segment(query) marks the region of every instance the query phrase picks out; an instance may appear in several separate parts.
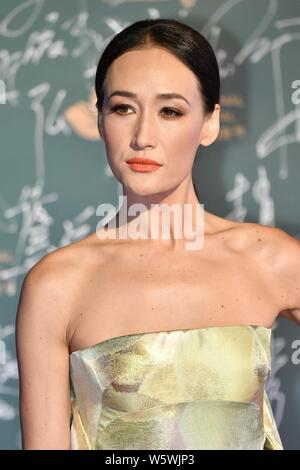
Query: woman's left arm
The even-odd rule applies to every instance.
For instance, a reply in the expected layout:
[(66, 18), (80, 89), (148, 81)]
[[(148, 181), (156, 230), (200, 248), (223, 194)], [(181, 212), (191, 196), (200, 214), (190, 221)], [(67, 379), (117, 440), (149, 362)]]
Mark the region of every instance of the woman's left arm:
[(280, 311), (279, 315), (287, 318), (295, 322), (300, 326), (300, 241), (290, 235), (283, 230), (278, 228), (272, 228), (272, 251), (274, 258), (272, 261), (273, 274), (279, 282), (280, 289), (283, 295), (286, 306)]

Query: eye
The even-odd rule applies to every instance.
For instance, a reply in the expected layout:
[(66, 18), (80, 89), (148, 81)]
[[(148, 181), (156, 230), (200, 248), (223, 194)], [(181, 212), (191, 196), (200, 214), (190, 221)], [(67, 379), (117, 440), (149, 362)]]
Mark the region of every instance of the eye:
[[(129, 113), (120, 112), (117, 111), (120, 111), (120, 109), (130, 109), (130, 107), (129, 106), (124, 104), (125, 105), (116, 105), (111, 108), (112, 113), (113, 112), (117, 112), (117, 114), (125, 115)], [(172, 108), (170, 108), (166, 107), (162, 109), (162, 111), (166, 110), (169, 112), (174, 113), (172, 114), (167, 113), (167, 116), (174, 117), (180, 116), (184, 114)]]
[(182, 113), (175, 110), (176, 109), (168, 108), (164, 108), (162, 109), (170, 111), (175, 114), (171, 115), (172, 116), (181, 116), (182, 114)]
[[(111, 110), (113, 112), (119, 111), (120, 109), (129, 108), (129, 106), (127, 105), (116, 105), (112, 107)], [(125, 113), (118, 113), (121, 114), (127, 114)]]

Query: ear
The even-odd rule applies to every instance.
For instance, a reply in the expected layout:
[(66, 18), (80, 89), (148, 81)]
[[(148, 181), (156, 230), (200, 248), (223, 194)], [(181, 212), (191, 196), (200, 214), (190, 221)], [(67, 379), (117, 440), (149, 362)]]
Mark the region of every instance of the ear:
[(103, 127), (102, 116), (103, 118), (101, 111), (98, 111), (97, 124), (98, 129), (99, 133), (101, 139), (103, 139), (104, 132), (103, 131)]
[(220, 109), (221, 109), (219, 104), (216, 104), (215, 107), (214, 111), (206, 116), (204, 124), (201, 131), (201, 137), (200, 135), (199, 145), (208, 146), (213, 142), (215, 141), (219, 133), (220, 127)]

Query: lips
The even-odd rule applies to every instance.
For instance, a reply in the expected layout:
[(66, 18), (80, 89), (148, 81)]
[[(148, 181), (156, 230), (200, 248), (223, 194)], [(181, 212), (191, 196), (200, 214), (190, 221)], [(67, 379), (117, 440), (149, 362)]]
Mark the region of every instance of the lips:
[(144, 164), (147, 165), (153, 165), (162, 166), (161, 164), (156, 161), (152, 160), (153, 159), (143, 158), (139, 158), (135, 157), (128, 160), (127, 161), (128, 164), (134, 164), (134, 163), (142, 165)]

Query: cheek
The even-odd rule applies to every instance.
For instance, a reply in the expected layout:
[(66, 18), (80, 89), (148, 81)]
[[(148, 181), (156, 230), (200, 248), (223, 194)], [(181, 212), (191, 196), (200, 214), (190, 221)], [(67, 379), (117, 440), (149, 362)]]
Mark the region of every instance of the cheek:
[(106, 125), (104, 129), (105, 140), (105, 145), (106, 151), (109, 157), (118, 158), (118, 156), (122, 151), (125, 141), (126, 142), (124, 129), (120, 126)]
[(169, 135), (167, 138), (167, 145), (165, 149), (165, 152), (168, 160), (173, 167), (188, 168), (190, 169), (193, 163), (198, 146), (199, 134), (199, 127), (194, 127), (188, 126), (183, 126), (177, 130), (176, 135)]

